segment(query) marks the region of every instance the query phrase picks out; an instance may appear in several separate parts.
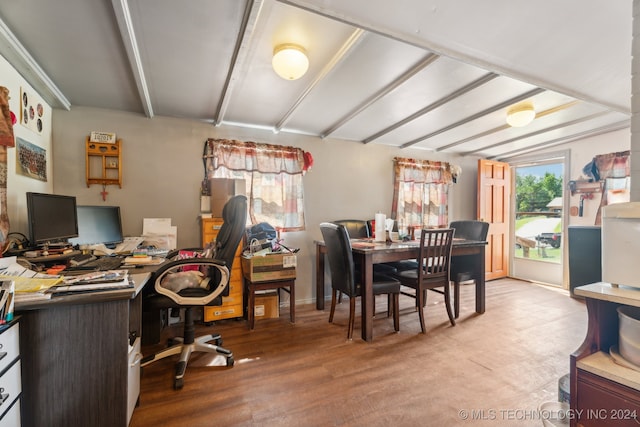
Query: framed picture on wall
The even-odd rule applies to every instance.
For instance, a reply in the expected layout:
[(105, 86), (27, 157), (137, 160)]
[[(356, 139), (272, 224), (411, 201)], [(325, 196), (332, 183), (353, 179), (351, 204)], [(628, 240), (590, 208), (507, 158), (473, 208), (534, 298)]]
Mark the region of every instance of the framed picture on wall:
[(21, 138), (17, 137), (16, 140), (16, 172), (21, 175), (46, 182), (47, 180), (46, 150)]

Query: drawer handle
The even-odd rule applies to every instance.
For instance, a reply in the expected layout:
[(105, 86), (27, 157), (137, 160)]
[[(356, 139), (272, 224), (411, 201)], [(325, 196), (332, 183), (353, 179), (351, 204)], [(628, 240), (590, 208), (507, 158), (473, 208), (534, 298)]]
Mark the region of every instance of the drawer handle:
[(137, 352), (132, 363), (131, 362), (130, 367), (135, 367), (135, 365), (139, 364), (139, 363), (142, 359), (143, 355), (139, 352)]
[(9, 398), (9, 393), (4, 393), (4, 388), (0, 388), (0, 407), (6, 400), (7, 402), (8, 396)]

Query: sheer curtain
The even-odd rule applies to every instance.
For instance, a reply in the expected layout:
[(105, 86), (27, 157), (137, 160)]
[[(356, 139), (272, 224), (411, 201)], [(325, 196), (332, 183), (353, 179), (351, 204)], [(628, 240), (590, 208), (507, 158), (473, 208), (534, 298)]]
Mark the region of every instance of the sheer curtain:
[(312, 166), (312, 156), (299, 148), (233, 140), (217, 139), (208, 139), (205, 148), (206, 178), (222, 178), (245, 179), (249, 208), (249, 215), (253, 224), (266, 222), (282, 231), (295, 231), (304, 229), (303, 175)]
[(449, 187), (455, 180), (459, 174), (459, 168), (446, 162), (442, 162), (404, 158), (394, 158), (395, 168), (394, 193), (392, 209), (392, 217), (398, 220), (402, 219), (406, 225), (411, 226), (448, 227), (448, 195)]

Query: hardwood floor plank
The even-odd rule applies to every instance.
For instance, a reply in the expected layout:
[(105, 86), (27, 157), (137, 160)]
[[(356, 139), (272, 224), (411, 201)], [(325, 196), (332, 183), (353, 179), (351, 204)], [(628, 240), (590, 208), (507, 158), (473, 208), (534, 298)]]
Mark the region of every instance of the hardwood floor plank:
[[(377, 299), (373, 343), (366, 343), (358, 339), (346, 341), (348, 301), (338, 306), (333, 324), (328, 324), (328, 312), (315, 311), (315, 304), (296, 307), (296, 325), (289, 324), (287, 310), (283, 309), (280, 318), (257, 321), (255, 330), (249, 332), (245, 321), (222, 321), (211, 327), (198, 325), (196, 333), (221, 332), (226, 347), (234, 351), (235, 367), (208, 366), (216, 357), (206, 354), (193, 354), (188, 366), (183, 390), (172, 389), (175, 357), (145, 367), (141, 380), (140, 404), (134, 412), (130, 427), (165, 426), (411, 426), (436, 425), (539, 426), (543, 424), (536, 416), (536, 409), (542, 402), (557, 399), (558, 379), (569, 371), (569, 356), (584, 340), (587, 318), (584, 303), (557, 289), (509, 279), (487, 282), (486, 312), (482, 315), (475, 314), (474, 286), (461, 287), (461, 314), (455, 327), (450, 326), (440, 295), (430, 293), (425, 311), (427, 334), (421, 334), (413, 298), (401, 297), (400, 333), (394, 333), (392, 319), (386, 317), (386, 299)], [(174, 326), (162, 332), (165, 338), (181, 332)], [(145, 346), (142, 351), (147, 356), (163, 346)], [(469, 411), (471, 419), (465, 420), (459, 415), (461, 410)], [(356, 331), (361, 326), (357, 318)]]

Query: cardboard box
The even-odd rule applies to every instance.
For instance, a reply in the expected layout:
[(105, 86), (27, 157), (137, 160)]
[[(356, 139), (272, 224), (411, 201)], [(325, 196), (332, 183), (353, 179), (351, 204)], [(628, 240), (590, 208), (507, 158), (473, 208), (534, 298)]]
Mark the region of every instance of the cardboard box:
[(278, 296), (277, 292), (269, 292), (262, 294), (256, 294), (255, 299), (254, 312), (254, 316), (256, 320), (262, 319), (273, 318), (279, 318), (279, 303)]
[(213, 178), (209, 180), (210, 188), (210, 196), (211, 212), (213, 217), (222, 217), (222, 210), (227, 201), (232, 197), (236, 195), (246, 195), (246, 187), (245, 180), (241, 179)]
[(295, 254), (288, 253), (284, 254), (275, 253), (262, 256), (249, 256), (243, 255), (241, 263), (244, 277), (251, 282), (262, 282), (275, 280), (292, 279), (296, 279), (296, 270), (297, 258)]

